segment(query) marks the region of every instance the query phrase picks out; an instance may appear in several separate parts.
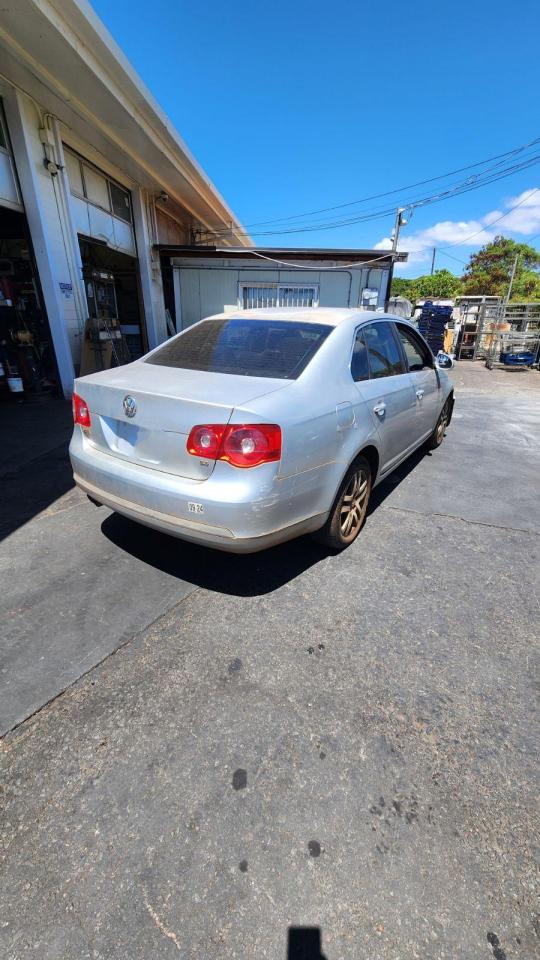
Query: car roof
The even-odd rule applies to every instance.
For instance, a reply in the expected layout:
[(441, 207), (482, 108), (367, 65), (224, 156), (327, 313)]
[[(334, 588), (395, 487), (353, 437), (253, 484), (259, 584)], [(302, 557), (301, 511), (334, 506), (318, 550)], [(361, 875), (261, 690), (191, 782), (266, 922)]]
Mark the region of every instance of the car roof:
[[(244, 319), (248, 318), (259, 319), (308, 322), (336, 326), (346, 321), (365, 322), (372, 320), (389, 318), (390, 314), (374, 311), (368, 311), (356, 308), (326, 308), (322, 307), (300, 308), (295, 307), (289, 308), (273, 307), (275, 308), (256, 308), (236, 310), (214, 315), (206, 319)], [(402, 317), (391, 317), (401, 321)]]

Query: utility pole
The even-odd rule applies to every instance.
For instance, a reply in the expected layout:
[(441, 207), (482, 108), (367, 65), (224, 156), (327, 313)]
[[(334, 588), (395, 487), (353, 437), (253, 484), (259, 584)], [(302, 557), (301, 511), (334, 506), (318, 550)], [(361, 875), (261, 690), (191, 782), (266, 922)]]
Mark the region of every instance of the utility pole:
[(433, 275), (434, 271), (436, 252), (436, 247), (433, 248), (433, 249), (431, 265), (431, 269), (430, 274)]
[[(413, 211), (413, 206), (406, 208), (397, 208), (394, 228), (391, 236), (392, 252), (394, 256), (397, 252), (400, 228), (408, 223)], [(386, 295), (385, 309), (388, 309), (388, 299), (390, 295), (393, 273), (396, 257), (392, 256), (388, 280), (387, 294)], [(411, 212), (405, 216), (407, 209)]]
[(504, 303), (504, 309), (505, 313), (509, 302), (516, 271), (519, 257), (519, 254), (515, 257), (510, 277), (508, 289), (506, 297)]
[(396, 218), (393, 233), (391, 238), (392, 242), (392, 251), (396, 253), (398, 243), (400, 228), (408, 223), (408, 217), (405, 217), (406, 208), (398, 208), (396, 212)]

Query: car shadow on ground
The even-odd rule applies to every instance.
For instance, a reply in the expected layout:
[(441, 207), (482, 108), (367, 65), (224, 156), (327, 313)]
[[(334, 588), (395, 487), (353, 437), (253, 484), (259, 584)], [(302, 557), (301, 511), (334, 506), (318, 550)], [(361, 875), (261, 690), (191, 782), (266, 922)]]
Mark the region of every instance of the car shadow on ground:
[[(335, 552), (325, 547), (309, 536), (304, 536), (258, 553), (245, 555), (225, 553), (184, 541), (141, 525), (113, 512), (104, 520), (101, 527), (103, 534), (114, 544), (142, 562), (183, 581), (214, 592), (237, 596), (257, 596), (270, 593), (297, 577), (314, 565), (329, 557), (335, 556)], [(416, 452), (373, 491), (368, 511), (368, 518), (384, 501), (426, 455), (426, 450)]]
[(143, 526), (117, 514), (111, 514), (104, 521), (101, 528), (104, 535), (118, 547), (144, 563), (180, 580), (214, 592), (237, 596), (256, 596), (271, 593), (285, 583), (294, 579), (307, 569), (330, 555), (330, 551), (309, 537), (300, 538), (255, 554), (241, 555), (226, 553), (187, 542)]

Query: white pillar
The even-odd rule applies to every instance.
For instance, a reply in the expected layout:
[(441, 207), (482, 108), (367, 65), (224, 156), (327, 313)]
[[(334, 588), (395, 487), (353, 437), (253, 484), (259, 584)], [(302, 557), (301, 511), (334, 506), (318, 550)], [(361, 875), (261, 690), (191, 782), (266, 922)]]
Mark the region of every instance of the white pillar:
[(131, 193), (133, 210), (135, 235), (136, 240), (144, 314), (149, 348), (152, 349), (168, 338), (169, 334), (167, 330), (160, 263), (158, 255), (153, 253), (153, 231), (148, 221), (148, 209), (145, 200), (145, 196), (140, 188), (134, 188)]
[[(80, 343), (81, 349), (88, 313), (88, 305), (83, 277), (83, 270), (79, 240), (73, 212), (73, 203), (62, 141), (60, 126), (57, 118), (51, 116), (48, 120), (48, 126), (52, 132), (54, 143), (55, 158), (60, 168), (54, 184), (58, 201), (59, 215), (62, 222), (68, 266), (73, 287), (74, 306), (76, 313), (80, 335)], [(79, 351), (75, 361), (79, 364)]]
[(39, 138), (39, 131), (42, 120), (33, 103), (12, 87), (3, 101), (22, 195), (55, 353), (63, 393), (67, 398), (73, 393), (74, 367), (66, 319), (66, 303), (60, 287), (60, 282), (72, 282), (66, 255), (61, 223), (50, 173), (45, 169), (43, 148)]

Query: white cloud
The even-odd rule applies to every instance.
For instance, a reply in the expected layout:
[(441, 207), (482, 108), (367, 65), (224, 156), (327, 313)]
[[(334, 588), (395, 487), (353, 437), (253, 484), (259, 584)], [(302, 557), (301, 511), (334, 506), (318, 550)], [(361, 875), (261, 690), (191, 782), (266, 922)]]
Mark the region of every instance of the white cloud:
[[(519, 234), (521, 239), (540, 231), (540, 188), (531, 188), (514, 197), (508, 198), (504, 203), (502, 210), (493, 210), (477, 220), (461, 221), (441, 221), (430, 227), (414, 232), (401, 232), (399, 249), (409, 252), (408, 264), (395, 265), (401, 269), (430, 260), (433, 247), (453, 246), (459, 254), (460, 247), (475, 248), (493, 240), (496, 235)], [(375, 244), (375, 249), (391, 249), (391, 241), (389, 237), (385, 237)], [(504, 215), (504, 219), (497, 222)]]
[(528, 235), (536, 233), (540, 231), (540, 189), (537, 188), (535, 192), (531, 190), (527, 190), (515, 197), (510, 198), (505, 205), (506, 208), (512, 208), (519, 204), (516, 209), (512, 210), (501, 222), (502, 232), (508, 231), (524, 235)]

